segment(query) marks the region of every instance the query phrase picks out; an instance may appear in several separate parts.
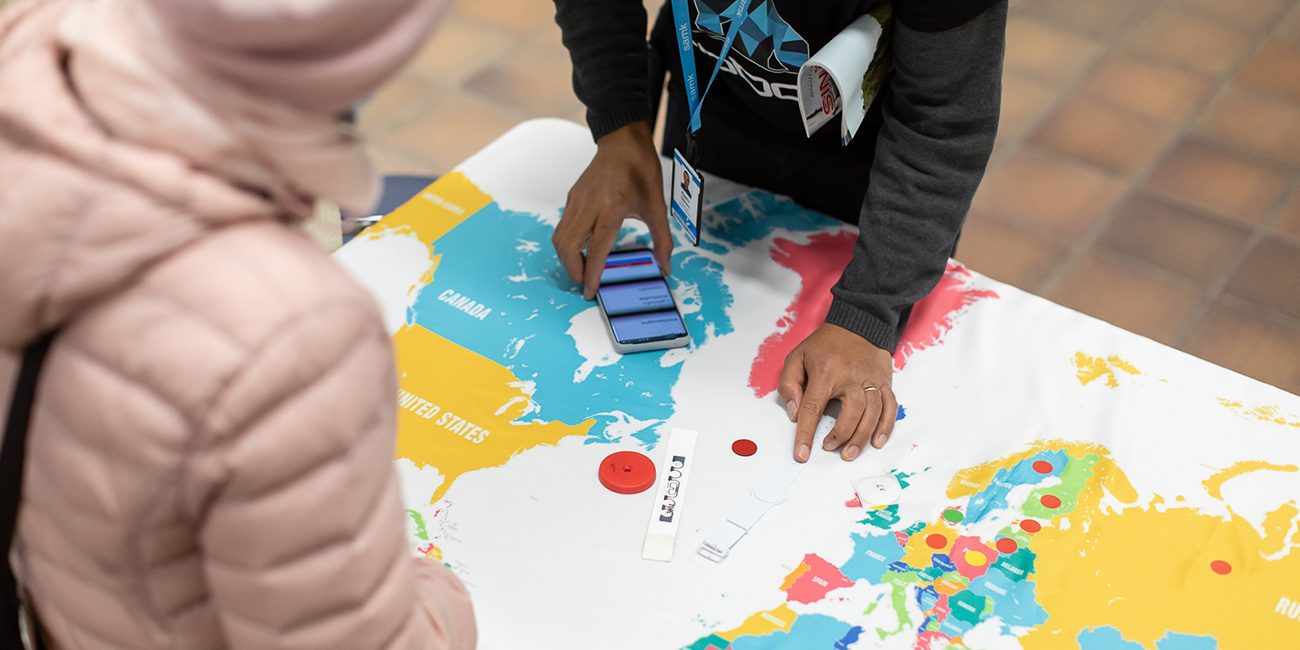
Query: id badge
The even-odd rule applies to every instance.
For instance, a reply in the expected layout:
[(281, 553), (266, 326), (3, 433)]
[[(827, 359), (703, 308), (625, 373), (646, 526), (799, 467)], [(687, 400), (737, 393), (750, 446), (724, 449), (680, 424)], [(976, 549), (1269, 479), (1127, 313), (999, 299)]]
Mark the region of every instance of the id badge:
[(703, 186), (703, 179), (686, 160), (680, 151), (674, 150), (671, 178), (671, 203), (670, 211), (686, 233), (693, 245), (698, 246), (700, 241), (701, 209)]

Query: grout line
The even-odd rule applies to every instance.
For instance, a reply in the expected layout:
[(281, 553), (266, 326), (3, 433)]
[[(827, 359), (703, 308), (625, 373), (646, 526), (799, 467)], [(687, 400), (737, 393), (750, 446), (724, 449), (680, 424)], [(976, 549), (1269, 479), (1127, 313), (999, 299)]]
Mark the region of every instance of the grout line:
[[(1130, 183), (1114, 204), (1110, 212), (1100, 218), (1066, 255), (1066, 259), (1043, 281), (1041, 288), (1045, 292), (1055, 287), (1070, 266), (1082, 255), (1083, 251), (1092, 247), (1118, 218), (1120, 208), (1141, 191), (1152, 175), (1169, 157), (1176, 148), (1195, 134), (1195, 126), (1210, 106), (1222, 96), (1240, 68), (1260, 50), (1268, 39), (1268, 35), (1256, 33), (1255, 46), (1230, 68), (1216, 78), (1211, 91), (1188, 117), (1180, 124), (1176, 134), (1152, 160), (1149, 164), (1136, 173), (1125, 177)], [(1201, 304), (1193, 313), (1199, 317), (1222, 288), (1211, 285), (1211, 289), (1202, 291)], [(1244, 257), (1227, 267), (1222, 275), (1230, 278), (1238, 269)], [(1142, 21), (1136, 21), (1133, 31), (1153, 13), (1149, 11)], [(1183, 329), (1191, 328), (1190, 324)], [(1226, 285), (1226, 280), (1220, 284)]]
[[(1281, 210), (1293, 192), (1300, 192), (1300, 174), (1296, 174), (1289, 186), (1280, 196), (1270, 210), (1268, 215), (1261, 223), (1257, 225), (1233, 260), (1226, 266), (1229, 270), (1217, 276), (1214, 281), (1205, 290), (1207, 297), (1194, 311), (1174, 337), (1177, 347), (1181, 347), (1190, 337), (1195, 328), (1209, 311), (1215, 298), (1225, 294), (1228, 285), (1261, 241), (1270, 234), (1272, 225), (1281, 216)], [(1274, 307), (1234, 295), (1234, 297), (1261, 308), (1270, 313), (1290, 317)]]
[[(1077, 37), (1100, 43), (1103, 47), (1092, 62), (1058, 89), (1053, 89), (1058, 94), (1023, 132), (1019, 141), (1005, 153), (1008, 158), (1029, 146), (1034, 146), (1030, 141), (1031, 137), (1043, 128), (1048, 121), (1058, 113), (1067, 100), (1081, 95), (1084, 85), (1119, 48), (1139, 27), (1147, 22), (1155, 11), (1156, 3), (1151, 3), (1139, 17), (1131, 21), (1124, 32), (1117, 35), (1112, 45), (1091, 37), (1083, 37), (1058, 25), (1027, 15), (1025, 19), (1066, 31)], [(1099, 236), (1099, 231), (1089, 239), (1090, 231), (1083, 234), (1084, 241), (1073, 244), (1066, 243), (1066, 253), (1029, 291), (1042, 297), (1064, 273), (1077, 257), (1080, 249)], [(1074, 238), (1062, 238), (1053, 230), (1049, 230), (1046, 235), (1055, 241)], [(1116, 212), (1122, 200), (1128, 198), (1126, 193), (1120, 197), (1110, 211), (1111, 216)], [(1105, 216), (1089, 230), (1095, 230), (1105, 221), (1107, 225), (1110, 220)], [(1085, 161), (1071, 157), (1064, 157), (1077, 165)], [(1114, 170), (1105, 170), (1108, 176), (1114, 176)]]

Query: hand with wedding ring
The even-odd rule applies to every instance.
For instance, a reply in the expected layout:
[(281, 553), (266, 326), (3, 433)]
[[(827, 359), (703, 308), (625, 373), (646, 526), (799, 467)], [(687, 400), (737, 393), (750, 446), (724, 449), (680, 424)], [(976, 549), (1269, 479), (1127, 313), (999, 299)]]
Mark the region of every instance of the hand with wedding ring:
[(823, 324), (790, 353), (785, 362), (778, 388), (780, 394), (786, 401), (787, 414), (796, 425), (794, 456), (799, 463), (809, 459), (816, 426), (830, 401), (837, 398), (841, 404), (840, 413), (832, 430), (825, 439), (823, 448), (828, 451), (840, 450), (841, 458), (847, 461), (856, 459), (868, 442), (878, 449), (884, 446), (892, 433), (898, 408), (892, 389), (893, 361), (890, 353), (873, 345), (857, 334), (832, 324)]

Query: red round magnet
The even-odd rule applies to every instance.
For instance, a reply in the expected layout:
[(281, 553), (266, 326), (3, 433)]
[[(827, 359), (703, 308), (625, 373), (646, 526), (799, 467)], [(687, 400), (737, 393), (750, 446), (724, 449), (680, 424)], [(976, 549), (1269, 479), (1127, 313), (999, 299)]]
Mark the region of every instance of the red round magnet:
[(758, 449), (756, 443), (751, 440), (742, 438), (734, 441), (731, 448), (734, 453), (740, 456), (746, 457), (754, 455)]
[(656, 473), (653, 461), (643, 454), (632, 451), (619, 451), (611, 454), (602, 460), (598, 474), (601, 484), (611, 491), (622, 494), (636, 494), (644, 491), (654, 484)]

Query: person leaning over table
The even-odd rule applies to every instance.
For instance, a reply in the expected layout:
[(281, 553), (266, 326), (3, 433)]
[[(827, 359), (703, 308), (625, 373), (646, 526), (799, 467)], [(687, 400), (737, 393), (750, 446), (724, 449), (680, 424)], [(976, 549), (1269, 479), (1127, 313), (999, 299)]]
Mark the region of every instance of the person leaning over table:
[[(894, 0), (883, 64), (892, 65), (854, 140), (842, 147), (836, 121), (806, 138), (795, 93), (798, 65), (864, 13), (888, 10), (872, 0), (751, 0), (748, 15), (758, 17), (743, 27), (702, 106), (698, 169), (789, 196), (802, 205), (858, 225), (860, 232), (852, 259), (835, 286), (827, 320), (792, 351), (785, 363), (779, 386), (790, 419), (797, 422), (794, 455), (800, 462), (808, 460), (815, 426), (829, 400), (840, 399), (842, 411), (824, 446), (854, 460), (867, 443), (882, 448), (892, 433), (897, 405), (892, 389), (892, 355), (914, 304), (932, 290), (943, 274), (991, 152), (998, 122), (1007, 0)], [(667, 118), (662, 152), (687, 151), (688, 104), (680, 72), (672, 0), (664, 3), (646, 48), (646, 15), (640, 0), (555, 0), (563, 42), (572, 57), (574, 90), (584, 105), (598, 152), (572, 188), (552, 242), (568, 274), (592, 299), (607, 254), (625, 217), (641, 218), (649, 227), (659, 264), (666, 270), (673, 245), (666, 214), (659, 161), (650, 135), (664, 71), (669, 69)], [(718, 59), (729, 20), (717, 16), (734, 10), (735, 0), (688, 0), (695, 67), (702, 95)]]
[[(34, 403), (12, 566), (53, 648), (472, 648), (477, 635), (470, 600), (460, 581), (438, 562), (409, 556), (393, 455), (397, 382), (391, 344), (372, 298), (293, 227), (320, 197), (364, 211), (378, 188), (361, 141), (340, 118), (419, 49), (444, 3), (419, 0), (43, 0), (10, 5), (0, 16), (0, 356), (11, 356), (56, 330)], [(0, 390), (11, 395), (13, 381), (5, 375)]]

